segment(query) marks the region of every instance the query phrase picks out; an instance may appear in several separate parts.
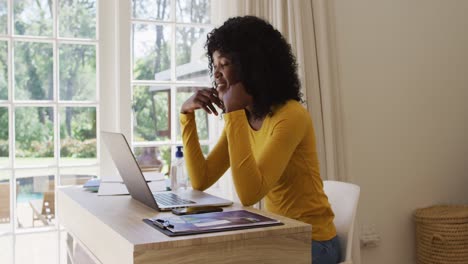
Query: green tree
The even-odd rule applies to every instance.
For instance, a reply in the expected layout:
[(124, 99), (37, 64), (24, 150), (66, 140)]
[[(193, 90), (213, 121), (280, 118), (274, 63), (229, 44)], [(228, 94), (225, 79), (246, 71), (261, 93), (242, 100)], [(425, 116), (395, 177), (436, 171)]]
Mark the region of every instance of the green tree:
[(8, 109), (5, 107), (0, 107), (0, 157), (8, 157), (9, 155), (9, 149), (8, 144), (9, 144), (8, 140), (9, 136), (8, 131)]
[[(96, 52), (94, 46), (84, 45), (62, 44), (60, 47), (60, 100), (94, 100), (96, 91)], [(60, 0), (59, 19), (60, 23), (59, 34), (60, 36), (76, 38), (95, 38), (96, 30), (96, 0)], [(74, 136), (72, 129), (73, 108), (67, 106), (65, 114), (66, 132), (65, 138)], [(82, 131), (78, 131), (77, 134), (89, 134), (89, 132)], [(90, 129), (95, 129), (95, 126)], [(95, 132), (93, 133), (95, 138)]]
[[(133, 95), (133, 108), (135, 115), (136, 131), (137, 137), (139, 136), (141, 140), (162, 140), (167, 137), (157, 135), (157, 130), (168, 123), (168, 115), (167, 106), (170, 99), (167, 95), (168, 93), (160, 93), (150, 92), (149, 87), (143, 88), (135, 87)], [(150, 50), (147, 56), (136, 60), (134, 66), (134, 79), (139, 80), (154, 80), (155, 74), (170, 67), (169, 51), (170, 47), (165, 39), (163, 30), (163, 26), (155, 26), (154, 49)], [(161, 20), (168, 19), (169, 11), (168, 4), (171, 2), (167, 0), (157, 0), (155, 6), (155, 11), (150, 8), (145, 8), (146, 1), (139, 1), (133, 0), (132, 16), (146, 18), (150, 17), (154, 19)], [(150, 25), (134, 25), (134, 30), (144, 29)], [(133, 38), (133, 43), (135, 43), (135, 34), (132, 34)], [(154, 13), (149, 12), (154, 11)]]
[[(37, 100), (51, 100), (54, 93), (53, 80), (53, 55), (52, 44), (35, 42), (17, 42), (15, 44), (15, 81), (14, 90), (16, 99)], [(60, 100), (95, 100), (96, 88), (96, 53), (94, 45), (59, 44), (60, 67), (59, 72)], [(16, 134), (18, 156), (48, 156), (53, 155), (53, 123), (54, 117), (52, 108), (28, 107), (15, 110)], [(83, 38), (94, 39), (96, 32), (96, 0), (59, 0), (59, 36), (71, 38)], [(17, 35), (30, 34), (42, 36), (49, 34), (53, 9), (52, 0), (42, 1), (34, 1), (28, 6), (25, 1), (15, 1), (14, 12), (16, 17), (14, 26)], [(61, 138), (73, 138), (79, 141), (94, 140), (90, 143), (96, 150), (96, 115), (90, 115), (81, 111), (75, 111), (70, 107), (60, 116), (65, 119), (65, 125), (61, 130)], [(29, 12), (35, 14), (32, 18), (28, 18), (23, 15)], [(3, 70), (2, 65), (2, 57), (0, 54), (0, 75)], [(1, 21), (1, 5), (0, 7), (0, 23)], [(86, 122), (86, 124), (79, 124), (79, 122)], [(46, 149), (37, 149), (39, 146)], [(96, 156), (95, 151), (91, 156)]]
[(5, 41), (0, 41), (0, 100), (4, 100), (8, 99), (8, 47), (8, 43)]
[[(135, 129), (135, 135), (137, 140), (143, 140), (147, 141), (168, 139), (167, 137), (157, 134), (165, 129), (170, 129), (168, 106), (170, 99), (169, 88), (166, 89), (145, 87), (134, 87), (133, 98), (133, 105)], [(157, 26), (155, 32), (153, 49), (148, 51), (146, 55), (135, 59), (134, 66), (134, 80), (155, 80), (155, 74), (170, 68), (170, 61), (168, 56), (170, 47), (164, 37), (162, 26)], [(177, 42), (176, 65), (182, 65), (190, 62), (192, 55), (192, 47), (200, 37), (206, 36), (206, 29), (202, 27), (177, 27)], [(177, 1), (177, 21), (200, 23), (205, 23), (209, 22), (209, 17), (207, 13), (209, 9), (210, 1), (208, 0)], [(165, 20), (169, 18), (168, 9), (169, 1), (164, 0), (150, 1), (154, 5), (149, 5), (149, 1), (133, 0), (133, 6), (132, 13), (133, 17), (148, 19)], [(207, 134), (207, 128), (206, 115), (202, 113), (197, 113), (197, 120), (203, 120), (198, 125), (201, 138), (206, 138)], [(185, 100), (196, 89), (185, 89), (184, 92), (177, 93), (176, 103), (179, 105), (181, 100)], [(135, 24), (133, 30), (140, 31), (151, 25)], [(132, 42), (136, 41), (134, 33)], [(186, 78), (191, 78), (191, 75), (187, 75)]]

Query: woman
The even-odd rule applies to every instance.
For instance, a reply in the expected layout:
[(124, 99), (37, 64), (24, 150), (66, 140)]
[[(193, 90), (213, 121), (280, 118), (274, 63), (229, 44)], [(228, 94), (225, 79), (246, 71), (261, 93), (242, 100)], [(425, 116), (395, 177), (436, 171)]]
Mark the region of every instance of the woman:
[[(208, 36), (206, 46), (210, 72), (214, 78), (215, 89), (203, 89), (198, 91), (182, 105), (180, 116), (186, 163), (193, 188), (199, 190), (205, 190), (218, 180), (230, 166), (236, 191), (243, 205), (250, 206), (265, 198), (265, 204), (268, 211), (311, 224), (312, 228), (312, 251), (313, 263), (336, 263), (339, 259), (339, 246), (333, 221), (334, 215), (324, 192), (319, 170), (313, 124), (307, 111), (301, 104), (300, 82), (297, 75), (297, 63), (289, 45), (280, 33), (264, 20), (251, 16), (230, 18), (220, 27), (213, 30)], [(224, 111), (225, 128), (217, 144), (205, 159), (202, 153), (197, 134), (194, 111), (198, 109), (218, 115), (215, 105)]]

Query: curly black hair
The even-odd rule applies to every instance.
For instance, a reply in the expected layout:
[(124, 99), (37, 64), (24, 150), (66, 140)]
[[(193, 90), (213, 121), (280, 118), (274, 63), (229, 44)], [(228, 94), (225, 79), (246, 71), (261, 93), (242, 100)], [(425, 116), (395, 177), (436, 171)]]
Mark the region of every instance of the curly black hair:
[(264, 20), (254, 16), (232, 17), (221, 26), (212, 30), (208, 35), (205, 46), (209, 63), (210, 76), (213, 76), (213, 53), (217, 51), (223, 54), (230, 56), (233, 63), (238, 71), (239, 76), (245, 87), (247, 92), (253, 97), (252, 113), (254, 117), (261, 118), (273, 113), (273, 108), (282, 104), (291, 99), (302, 102), (301, 86), (297, 73), (297, 63), (290, 46), (280, 32), (274, 28), (271, 24)]

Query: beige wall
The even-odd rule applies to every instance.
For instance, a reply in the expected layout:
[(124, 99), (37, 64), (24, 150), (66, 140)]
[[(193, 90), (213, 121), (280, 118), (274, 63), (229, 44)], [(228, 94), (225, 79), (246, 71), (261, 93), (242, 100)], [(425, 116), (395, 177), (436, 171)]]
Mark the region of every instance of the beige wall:
[(362, 263), (367, 264), (415, 263), (414, 224), (412, 218), (413, 211), (418, 208), (441, 203), (468, 203), (468, 15), (468, 0), (393, 0), (381, 1), (369, 0), (355, 1), (335, 0), (334, 5), (336, 38), (344, 134), (346, 173), (361, 186), (362, 193), (358, 217), (361, 224), (374, 225), (381, 238), (381, 244), (376, 248), (362, 249)]

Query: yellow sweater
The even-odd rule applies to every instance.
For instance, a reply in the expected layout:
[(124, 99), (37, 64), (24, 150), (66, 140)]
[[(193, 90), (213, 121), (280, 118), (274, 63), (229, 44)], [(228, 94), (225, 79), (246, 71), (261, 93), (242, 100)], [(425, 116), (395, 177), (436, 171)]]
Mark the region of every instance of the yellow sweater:
[(264, 119), (261, 129), (256, 131), (250, 127), (244, 109), (224, 114), (225, 126), (222, 135), (214, 148), (205, 159), (202, 153), (198, 139), (194, 114), (180, 114), (186, 164), (193, 188), (199, 190), (205, 190), (218, 180), (230, 166), (235, 187), (242, 204), (248, 206), (256, 203), (265, 197), (265, 204), (268, 211), (304, 222), (312, 225), (312, 239), (320, 241), (331, 239), (337, 234), (333, 222), (334, 216), (327, 198), (323, 190), (323, 185), (320, 175), (313, 124), (308, 112), (299, 102), (290, 100)]

